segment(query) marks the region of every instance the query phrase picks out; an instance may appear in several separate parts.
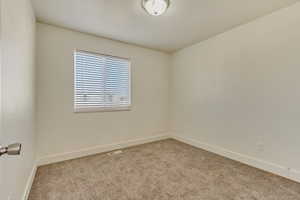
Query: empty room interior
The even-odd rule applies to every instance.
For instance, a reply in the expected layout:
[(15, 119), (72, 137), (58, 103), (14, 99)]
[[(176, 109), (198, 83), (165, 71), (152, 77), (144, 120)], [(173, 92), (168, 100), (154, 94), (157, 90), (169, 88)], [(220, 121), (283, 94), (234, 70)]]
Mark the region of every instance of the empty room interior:
[(0, 0), (0, 182), (0, 200), (300, 200), (300, 1), (295, 0), (117, 0)]

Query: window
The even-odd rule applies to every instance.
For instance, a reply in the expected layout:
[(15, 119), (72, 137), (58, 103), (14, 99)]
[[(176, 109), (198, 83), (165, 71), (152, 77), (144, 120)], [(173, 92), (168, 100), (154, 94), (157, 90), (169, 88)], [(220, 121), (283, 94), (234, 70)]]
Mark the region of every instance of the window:
[(130, 60), (112, 56), (104, 55), (82, 51), (75, 51), (74, 56), (74, 93), (74, 106), (75, 112), (84, 112), (122, 110), (129, 110), (131, 105), (130, 76)]

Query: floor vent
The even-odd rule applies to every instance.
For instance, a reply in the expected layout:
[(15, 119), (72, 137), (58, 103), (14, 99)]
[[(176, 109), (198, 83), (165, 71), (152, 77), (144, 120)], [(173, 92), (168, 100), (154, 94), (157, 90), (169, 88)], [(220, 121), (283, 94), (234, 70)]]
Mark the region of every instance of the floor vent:
[(108, 155), (111, 155), (109, 156), (120, 154), (124, 152), (121, 150), (117, 150), (115, 151), (109, 152)]

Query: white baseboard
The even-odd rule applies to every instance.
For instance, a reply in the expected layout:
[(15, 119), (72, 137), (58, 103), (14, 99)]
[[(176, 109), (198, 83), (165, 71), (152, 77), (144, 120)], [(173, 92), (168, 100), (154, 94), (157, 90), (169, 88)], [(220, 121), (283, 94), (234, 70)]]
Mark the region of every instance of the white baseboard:
[(297, 182), (300, 182), (300, 171), (295, 170), (288, 167), (281, 166), (273, 163), (262, 160), (252, 157), (235, 152), (219, 147), (199, 142), (199, 141), (185, 137), (179, 136), (174, 134), (170, 135), (175, 139), (182, 142), (193, 146), (199, 148), (206, 150), (231, 159), (248, 165), (268, 172), (284, 177)]
[[(297, 182), (300, 182), (300, 171), (266, 161), (249, 156), (239, 153), (228, 150), (221, 147), (216, 146), (199, 142), (199, 141), (185, 137), (179, 136), (175, 134), (167, 133), (151, 137), (131, 140), (118, 143), (105, 145), (96, 146), (91, 148), (82, 149), (77, 151), (59, 154), (43, 157), (38, 160), (37, 165), (40, 166), (49, 164), (68, 160), (82, 157), (111, 151), (132, 146), (138, 145), (161, 140), (171, 138), (193, 146), (199, 148), (206, 150), (231, 159), (248, 165), (271, 173), (284, 177)], [(32, 182), (26, 186), (30, 189)], [(32, 173), (34, 178), (35, 171)]]
[(25, 190), (23, 196), (22, 200), (23, 198), (23, 200), (27, 200), (29, 196), (30, 191), (35, 177), (37, 169), (37, 167), (38, 166), (34, 165), (32, 170), (29, 176), (27, 181)]
[(68, 160), (82, 157), (111, 151), (119, 149), (128, 147), (147, 143), (161, 140), (170, 138), (169, 133), (165, 133), (163, 134), (150, 137), (132, 140), (125, 141), (123, 142), (105, 145), (102, 145), (89, 148), (83, 149), (76, 151), (59, 154), (43, 157), (39, 159), (38, 160), (37, 165), (40, 166), (49, 164)]

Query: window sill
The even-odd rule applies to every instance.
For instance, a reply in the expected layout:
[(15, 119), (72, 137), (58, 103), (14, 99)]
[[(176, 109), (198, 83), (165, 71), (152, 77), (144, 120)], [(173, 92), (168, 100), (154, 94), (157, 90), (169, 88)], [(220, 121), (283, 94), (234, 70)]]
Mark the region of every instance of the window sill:
[(131, 110), (131, 106), (128, 106), (124, 107), (118, 107), (102, 108), (74, 108), (74, 113), (82, 113), (99, 112), (112, 112), (125, 111), (129, 111)]

